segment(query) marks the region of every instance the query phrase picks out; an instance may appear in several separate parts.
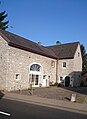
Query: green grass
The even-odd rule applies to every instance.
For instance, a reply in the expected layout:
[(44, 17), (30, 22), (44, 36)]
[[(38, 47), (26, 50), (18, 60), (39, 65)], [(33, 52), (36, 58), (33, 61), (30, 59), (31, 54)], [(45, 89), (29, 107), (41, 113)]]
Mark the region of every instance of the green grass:
[(84, 103), (85, 101), (85, 97), (80, 97), (76, 99), (76, 103)]

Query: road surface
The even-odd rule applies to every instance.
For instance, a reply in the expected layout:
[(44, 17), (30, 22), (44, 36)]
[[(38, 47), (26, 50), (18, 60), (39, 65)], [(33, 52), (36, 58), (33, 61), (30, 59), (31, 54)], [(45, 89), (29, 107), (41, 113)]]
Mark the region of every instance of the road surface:
[(87, 115), (76, 113), (71, 112), (57, 109), (47, 107), (43, 106), (41, 106), (33, 104), (26, 103), (22, 102), (16, 101), (5, 99), (2, 98), (0, 101), (0, 119), (87, 119)]

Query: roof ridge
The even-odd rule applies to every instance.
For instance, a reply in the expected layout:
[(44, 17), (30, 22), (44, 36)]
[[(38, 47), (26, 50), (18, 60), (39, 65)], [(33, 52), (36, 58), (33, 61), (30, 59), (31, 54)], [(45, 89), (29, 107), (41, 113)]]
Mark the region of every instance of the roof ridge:
[(76, 43), (80, 44), (80, 42), (78, 41), (76, 42), (66, 43), (57, 45), (45, 46), (47, 47), (51, 47), (60, 46), (72, 44), (76, 44)]
[(79, 43), (81, 42), (74, 42), (72, 43), (64, 44), (60, 45), (56, 45), (47, 47), (48, 49), (52, 49), (55, 53), (58, 58), (60, 59), (73, 58), (74, 58), (74, 55), (76, 51), (78, 44)]

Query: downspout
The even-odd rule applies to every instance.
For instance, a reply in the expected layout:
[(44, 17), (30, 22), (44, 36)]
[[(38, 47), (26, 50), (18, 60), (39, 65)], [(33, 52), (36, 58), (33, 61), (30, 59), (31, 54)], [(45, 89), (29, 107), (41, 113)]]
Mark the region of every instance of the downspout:
[(58, 83), (58, 60), (57, 58), (56, 65), (56, 83)]

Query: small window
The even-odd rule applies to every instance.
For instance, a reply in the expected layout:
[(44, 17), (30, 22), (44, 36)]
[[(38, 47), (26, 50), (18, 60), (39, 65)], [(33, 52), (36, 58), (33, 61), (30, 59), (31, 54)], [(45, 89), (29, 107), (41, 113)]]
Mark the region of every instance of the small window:
[(48, 76), (49, 81), (50, 80), (50, 76)]
[(39, 75), (36, 75), (35, 84), (35, 85), (39, 85), (38, 84)]
[(79, 58), (80, 54), (78, 51), (78, 56)]
[(16, 80), (19, 80), (20, 78), (20, 74), (16, 74), (15, 77)]
[(66, 68), (66, 62), (63, 62), (63, 68)]
[(43, 75), (43, 79), (46, 79), (47, 75)]
[(51, 66), (54, 67), (55, 67), (55, 61), (51, 61)]
[(60, 78), (60, 81), (64, 80), (63, 79), (62, 75)]
[(32, 66), (31, 64), (30, 71), (40, 71), (41, 66), (37, 64), (33, 64)]

